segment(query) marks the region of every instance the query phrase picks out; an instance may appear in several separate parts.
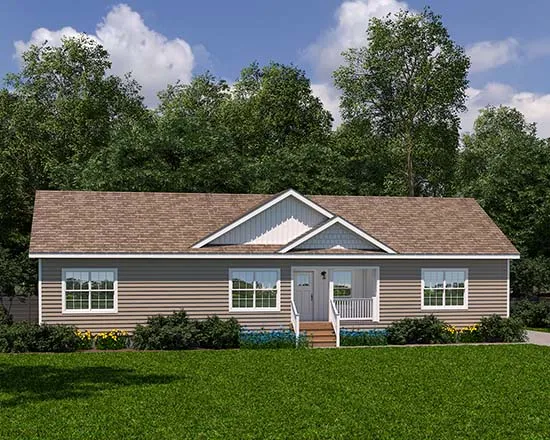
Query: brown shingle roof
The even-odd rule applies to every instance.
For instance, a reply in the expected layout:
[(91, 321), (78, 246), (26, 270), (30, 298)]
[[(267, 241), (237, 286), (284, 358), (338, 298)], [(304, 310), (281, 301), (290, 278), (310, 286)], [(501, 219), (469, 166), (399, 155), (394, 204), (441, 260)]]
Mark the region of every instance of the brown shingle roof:
[[(193, 249), (192, 245), (270, 199), (272, 195), (254, 194), (143, 193), (126, 192), (38, 191), (36, 197), (30, 248), (31, 253), (275, 253), (281, 245), (257, 245), (219, 246)], [(342, 196), (311, 196), (309, 199), (352, 223), (399, 253), (412, 254), (517, 254), (517, 250), (473, 199)]]

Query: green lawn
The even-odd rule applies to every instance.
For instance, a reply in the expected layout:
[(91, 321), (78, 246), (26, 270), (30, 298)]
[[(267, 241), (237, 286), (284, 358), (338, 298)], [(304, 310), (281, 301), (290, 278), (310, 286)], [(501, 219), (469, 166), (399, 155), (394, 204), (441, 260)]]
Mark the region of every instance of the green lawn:
[(550, 333), (550, 328), (527, 328), (527, 330), (537, 331), (541, 332), (545, 332)]
[(444, 439), (454, 438), (547, 439), (550, 432), (550, 348), (530, 345), (458, 346), (324, 350), (141, 352), (15, 355), (0, 355), (0, 439), (102, 439), (267, 438), (294, 439), (349, 438)]

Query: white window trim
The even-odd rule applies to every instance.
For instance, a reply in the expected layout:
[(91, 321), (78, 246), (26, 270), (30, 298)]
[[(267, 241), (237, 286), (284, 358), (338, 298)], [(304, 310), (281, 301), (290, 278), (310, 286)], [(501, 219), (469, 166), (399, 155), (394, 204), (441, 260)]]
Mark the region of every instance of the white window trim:
[[(114, 268), (62, 268), (62, 314), (111, 314), (118, 313), (118, 269)], [(114, 272), (114, 281), (113, 286), (114, 290), (113, 301), (113, 309), (66, 309), (66, 272), (79, 272), (92, 271), (96, 272), (101, 271), (107, 271)]]
[[(229, 312), (239, 312), (237, 313), (245, 312), (280, 312), (281, 286), (281, 272), (279, 268), (261, 268), (250, 267), (246, 268), (229, 268), (228, 273), (228, 286), (229, 294), (228, 298), (229, 302)], [(250, 272), (254, 272), (269, 271), (277, 273), (276, 294), (276, 307), (238, 307), (233, 307), (232, 297), (233, 291), (232, 272), (239, 272), (237, 271)]]
[[(469, 277), (469, 272), (467, 268), (439, 268), (422, 268), (421, 273), (421, 310), (467, 310), (468, 308)], [(459, 271), (464, 272), (465, 276), (464, 289), (464, 305), (445, 305), (445, 295), (443, 298), (443, 305), (439, 306), (428, 306), (424, 305), (425, 278), (424, 274), (431, 271), (437, 271), (441, 272), (452, 271)], [(446, 281), (444, 278), (444, 285)]]

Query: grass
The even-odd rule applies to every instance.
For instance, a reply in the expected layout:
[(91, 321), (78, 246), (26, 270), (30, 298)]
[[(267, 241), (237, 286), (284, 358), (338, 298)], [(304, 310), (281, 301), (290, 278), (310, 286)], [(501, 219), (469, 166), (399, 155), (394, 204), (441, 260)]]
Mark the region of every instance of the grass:
[(267, 438), (271, 439), (432, 438), (543, 439), (550, 433), (550, 381), (547, 376), (550, 348), (530, 345), (504, 345), (500, 346), (458, 346), (325, 350), (251, 350), (0, 355), (0, 439), (180, 439), (189, 438), (240, 439)]
[(527, 330), (537, 331), (542, 332), (550, 333), (550, 328), (527, 328)]

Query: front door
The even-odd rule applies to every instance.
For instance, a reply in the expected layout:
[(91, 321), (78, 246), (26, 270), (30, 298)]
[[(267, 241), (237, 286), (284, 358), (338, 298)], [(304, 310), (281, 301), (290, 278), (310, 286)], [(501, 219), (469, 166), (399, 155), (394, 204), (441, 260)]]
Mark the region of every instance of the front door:
[(301, 320), (306, 321), (312, 321), (314, 314), (314, 292), (313, 288), (314, 276), (314, 271), (302, 271), (298, 272), (295, 272), (294, 277), (295, 281), (294, 292), (295, 303)]

